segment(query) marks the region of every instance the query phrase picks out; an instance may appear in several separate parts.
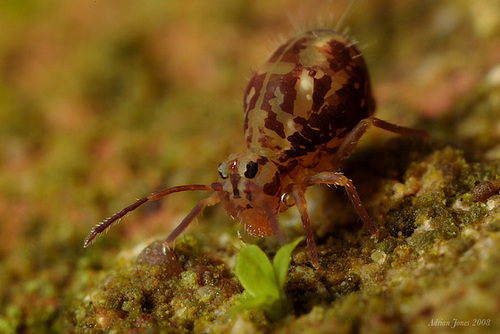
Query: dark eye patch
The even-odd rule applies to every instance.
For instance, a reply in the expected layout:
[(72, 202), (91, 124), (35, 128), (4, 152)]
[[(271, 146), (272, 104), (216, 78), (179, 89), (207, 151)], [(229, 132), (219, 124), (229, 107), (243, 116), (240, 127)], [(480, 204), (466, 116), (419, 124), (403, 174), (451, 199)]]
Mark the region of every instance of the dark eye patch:
[(250, 161), (246, 166), (246, 170), (244, 174), (245, 177), (249, 179), (251, 179), (256, 176), (256, 175), (258, 171), (258, 164), (255, 162)]

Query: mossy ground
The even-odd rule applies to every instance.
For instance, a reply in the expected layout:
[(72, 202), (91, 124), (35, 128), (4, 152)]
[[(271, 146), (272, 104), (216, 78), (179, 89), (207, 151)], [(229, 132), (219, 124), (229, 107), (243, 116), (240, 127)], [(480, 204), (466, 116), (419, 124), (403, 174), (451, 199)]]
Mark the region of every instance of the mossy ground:
[[(400, 138), (372, 129), (342, 169), (353, 179), (370, 214), (381, 229), (381, 240), (375, 243), (363, 229), (341, 189), (314, 188), (308, 197), (320, 255), (321, 269), (312, 270), (304, 244), (294, 254), (286, 287), (293, 312), (278, 321), (269, 321), (260, 311), (226, 314), (242, 292), (234, 273), (234, 261), (238, 247), (237, 228), (219, 208), (209, 209), (165, 257), (158, 242), (204, 194), (181, 194), (140, 209), (85, 251), (81, 246), (92, 225), (137, 198), (164, 186), (213, 182), (219, 160), (243, 148), (241, 98), (248, 77), (273, 47), (268, 38), (293, 34), (287, 10), (301, 23), (313, 21), (331, 8), (322, 1), (275, 1), (225, 1), (190, 3), (183, 1), (6, 1), (0, 11), (0, 160), (0, 236), (0, 333), (91, 332), (275, 332), (279, 333), (378, 332), (499, 332), (500, 239), (500, 7), (496, 0), (423, 2), (419, 1), (357, 1), (345, 24), (362, 48), (371, 72), (381, 118), (430, 131), (430, 140)], [(280, 219), (290, 240), (302, 233), (298, 215), (292, 210)], [(271, 256), (277, 249), (274, 239), (254, 240)], [(348, 4), (346, 0), (334, 8), (337, 19)]]

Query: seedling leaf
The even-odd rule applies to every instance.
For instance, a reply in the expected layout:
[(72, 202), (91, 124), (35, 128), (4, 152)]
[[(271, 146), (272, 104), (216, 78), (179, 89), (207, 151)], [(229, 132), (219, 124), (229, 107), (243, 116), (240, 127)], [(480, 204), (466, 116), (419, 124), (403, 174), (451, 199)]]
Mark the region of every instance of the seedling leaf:
[(299, 238), (293, 242), (284, 246), (277, 252), (272, 265), (265, 253), (255, 245), (244, 245), (238, 254), (236, 262), (236, 274), (240, 282), (245, 290), (244, 291), (236, 306), (230, 312), (236, 312), (248, 309), (262, 309), (271, 319), (277, 319), (285, 315), (288, 310), (284, 288), (287, 273), (291, 258), (291, 254), (293, 250), (303, 238)]
[(296, 246), (305, 238), (301, 237), (290, 243), (280, 248), (276, 254), (273, 260), (273, 266), (274, 272), (277, 282), (277, 284), (280, 288), (280, 292), (284, 293), (283, 292), (283, 287), (284, 287), (288, 270), (291, 259), (291, 255)]
[(250, 296), (254, 297), (266, 295), (276, 299), (280, 297), (280, 294), (274, 278), (274, 272), (270, 262), (265, 253), (258, 247), (254, 245), (244, 245), (238, 254), (236, 262), (236, 274), (241, 284), (245, 290)]

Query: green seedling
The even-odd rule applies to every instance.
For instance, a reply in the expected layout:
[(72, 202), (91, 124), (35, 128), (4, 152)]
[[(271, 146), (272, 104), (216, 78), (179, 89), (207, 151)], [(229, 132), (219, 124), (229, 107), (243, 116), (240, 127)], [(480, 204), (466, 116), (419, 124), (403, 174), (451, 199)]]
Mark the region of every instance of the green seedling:
[(249, 309), (262, 309), (270, 319), (277, 319), (285, 315), (288, 310), (288, 306), (284, 290), (284, 286), (291, 258), (292, 251), (303, 239), (303, 237), (297, 239), (291, 243), (285, 245), (279, 249), (274, 258), (272, 264), (264, 252), (258, 247), (254, 245), (244, 245), (237, 256), (236, 265), (236, 275), (244, 289), (244, 291), (236, 306), (232, 311), (239, 311)]

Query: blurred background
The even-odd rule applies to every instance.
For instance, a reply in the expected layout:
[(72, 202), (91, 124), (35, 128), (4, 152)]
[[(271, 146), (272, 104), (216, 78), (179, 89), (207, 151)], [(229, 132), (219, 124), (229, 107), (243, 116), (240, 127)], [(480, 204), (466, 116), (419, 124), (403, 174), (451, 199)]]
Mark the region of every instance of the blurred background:
[[(242, 96), (247, 80), (279, 42), (299, 31), (324, 25), (334, 27), (342, 16), (341, 29), (357, 40), (369, 66), (381, 117), (411, 127), (423, 119), (432, 122), (451, 117), (452, 108), (479, 85), (500, 83), (500, 3), (496, 0), (384, 1), (257, 0), (171, 1), (5, 0), (0, 5), (0, 332), (52, 332), (71, 331), (71, 323), (76, 321), (68, 310), (84, 295), (87, 282), (76, 276), (87, 268), (100, 268), (112, 261), (120, 248), (152, 235), (164, 237), (204, 194), (182, 194), (159, 203), (153, 203), (138, 211), (87, 250), (82, 247), (84, 239), (95, 224), (140, 197), (167, 186), (215, 182), (217, 164), (229, 154), (244, 150)], [(464, 135), (473, 136), (485, 129), (472, 124), (464, 128)], [(226, 219), (221, 210), (214, 210), (221, 220)], [(500, 137), (500, 126), (495, 136)]]

